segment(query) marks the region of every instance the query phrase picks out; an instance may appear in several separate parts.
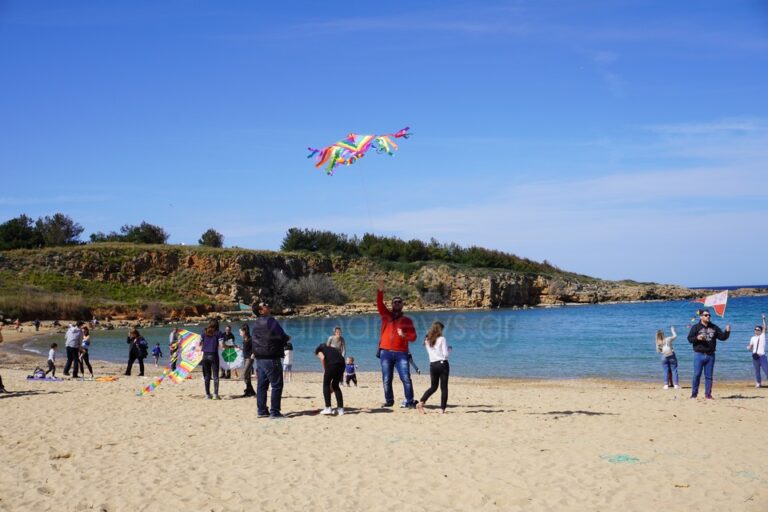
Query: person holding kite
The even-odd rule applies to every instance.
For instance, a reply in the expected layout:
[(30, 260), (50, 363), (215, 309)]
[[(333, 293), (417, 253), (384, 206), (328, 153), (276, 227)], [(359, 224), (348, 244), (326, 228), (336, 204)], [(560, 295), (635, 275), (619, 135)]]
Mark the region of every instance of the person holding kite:
[(384, 280), (380, 278), (377, 296), (377, 308), (382, 321), (380, 332), (379, 351), (382, 373), (382, 380), (385, 401), (381, 407), (390, 407), (394, 406), (393, 378), (395, 368), (403, 385), (405, 399), (402, 403), (400, 408), (415, 408), (416, 404), (409, 366), (409, 344), (416, 340), (417, 334), (413, 323), (411, 319), (403, 315), (403, 299), (398, 296), (393, 297), (391, 310), (384, 304)]
[(762, 325), (756, 325), (754, 330), (755, 334), (751, 339), (749, 344), (747, 345), (747, 349), (751, 351), (755, 375), (756, 388), (761, 388), (761, 367), (768, 378), (768, 358), (766, 357), (765, 350), (766, 314), (762, 314)]
[(687, 338), (694, 351), (694, 369), (693, 373), (691, 399), (697, 398), (702, 371), (705, 376), (705, 399), (713, 399), (712, 395), (713, 375), (717, 340), (725, 341), (729, 338), (731, 326), (727, 324), (724, 332), (718, 326), (711, 322), (710, 310), (704, 309), (699, 311), (700, 322), (692, 326)]

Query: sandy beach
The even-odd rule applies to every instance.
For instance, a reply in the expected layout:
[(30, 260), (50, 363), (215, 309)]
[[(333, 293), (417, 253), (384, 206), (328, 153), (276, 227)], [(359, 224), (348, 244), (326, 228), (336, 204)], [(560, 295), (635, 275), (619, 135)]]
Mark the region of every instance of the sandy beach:
[[(216, 510), (391, 510), (644, 510), (663, 508), (682, 510), (766, 510), (768, 453), (763, 437), (767, 389), (755, 389), (748, 383), (715, 383), (715, 401), (688, 400), (688, 383), (678, 393), (650, 383), (587, 380), (541, 381), (451, 378), (448, 414), (436, 414), (437, 393), (423, 416), (411, 409), (381, 409), (380, 375), (361, 372), (359, 388), (343, 389), (348, 413), (342, 417), (319, 416), (322, 406), (321, 373), (296, 373), (283, 392), (283, 420), (256, 419), (255, 399), (239, 398), (244, 386), (238, 381), (222, 380), (222, 401), (204, 401), (200, 372), (181, 385), (162, 384), (152, 396), (136, 397), (135, 392), (150, 381), (146, 378), (121, 376), (117, 382), (78, 381), (28, 382), (24, 377), (45, 358), (14, 355), (7, 350), (17, 335), (5, 329), (0, 371), (9, 393), (0, 395), (0, 467), (0, 510)], [(96, 362), (96, 375), (120, 375), (122, 366)], [(414, 376), (417, 396), (428, 387), (428, 375)], [(395, 381), (396, 398), (402, 398), (402, 387)], [(161, 372), (150, 365), (149, 375)]]

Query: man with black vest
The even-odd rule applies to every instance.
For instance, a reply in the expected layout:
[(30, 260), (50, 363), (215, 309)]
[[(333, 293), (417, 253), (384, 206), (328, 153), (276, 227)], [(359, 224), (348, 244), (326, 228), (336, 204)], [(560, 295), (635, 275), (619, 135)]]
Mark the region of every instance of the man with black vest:
[[(253, 350), (257, 380), (256, 396), (257, 400), (257, 418), (269, 417), (274, 419), (283, 417), (280, 411), (283, 383), (283, 373), (281, 359), (284, 354), (284, 347), (291, 338), (284, 331), (276, 319), (271, 316), (271, 309), (268, 303), (260, 302), (257, 311), (259, 316), (252, 326)], [(271, 386), (270, 408), (267, 410), (267, 389)]]

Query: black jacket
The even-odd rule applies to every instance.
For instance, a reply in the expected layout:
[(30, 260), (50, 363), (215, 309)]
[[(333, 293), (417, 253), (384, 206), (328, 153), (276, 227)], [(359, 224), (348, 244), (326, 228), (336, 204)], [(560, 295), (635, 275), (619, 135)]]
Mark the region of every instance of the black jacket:
[(264, 316), (257, 319), (251, 328), (253, 353), (255, 359), (278, 359), (284, 357), (284, 348), (290, 337), (284, 331), (278, 322), (272, 316)]
[[(707, 326), (705, 326), (700, 322), (692, 326), (687, 339), (692, 345), (695, 352), (707, 354), (711, 355), (715, 353), (717, 340), (727, 340), (731, 331), (726, 332), (722, 331), (718, 326), (712, 323)], [(704, 340), (698, 340), (697, 338), (700, 333), (704, 334)]]

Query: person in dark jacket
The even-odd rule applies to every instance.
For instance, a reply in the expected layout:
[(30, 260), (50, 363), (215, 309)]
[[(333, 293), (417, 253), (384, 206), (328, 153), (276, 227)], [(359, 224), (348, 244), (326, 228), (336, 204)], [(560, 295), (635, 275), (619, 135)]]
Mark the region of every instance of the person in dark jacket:
[(140, 372), (139, 376), (144, 376), (144, 360), (148, 354), (148, 345), (145, 339), (140, 334), (137, 329), (132, 329), (129, 333), (126, 341), (129, 346), (129, 356), (128, 365), (124, 375), (130, 376), (131, 374), (132, 367), (135, 361), (138, 360)]
[(251, 380), (253, 369), (254, 360), (252, 356), (253, 352), (252, 338), (247, 324), (243, 324), (240, 329), (240, 334), (243, 341), (244, 376), (245, 389), (242, 397), (251, 397), (257, 395), (252, 385)]
[[(223, 338), (224, 334), (219, 331), (219, 322), (215, 319), (211, 319), (206, 328), (201, 335), (201, 345), (203, 353), (203, 357), (201, 363), (203, 371), (205, 391), (206, 399), (220, 400), (219, 391), (219, 351)], [(214, 385), (214, 395), (210, 394), (210, 384), (212, 378)]]
[(691, 398), (696, 399), (698, 392), (702, 370), (705, 376), (705, 399), (712, 399), (713, 372), (714, 368), (717, 340), (726, 341), (730, 334), (731, 327), (727, 324), (724, 332), (718, 326), (711, 322), (711, 316), (709, 310), (699, 310), (700, 322), (692, 326), (687, 338), (692, 345), (694, 352), (694, 373), (693, 373)]
[[(284, 354), (284, 347), (290, 339), (276, 319), (271, 316), (271, 309), (269, 303), (261, 302), (257, 308), (259, 317), (254, 323), (251, 330), (257, 380), (256, 396), (257, 400), (257, 417), (261, 418), (265, 417), (276, 418), (282, 417), (280, 410), (283, 385), (283, 374), (282, 365), (280, 360)], [(266, 398), (267, 390), (271, 385), (271, 392), (270, 407), (268, 411)]]

